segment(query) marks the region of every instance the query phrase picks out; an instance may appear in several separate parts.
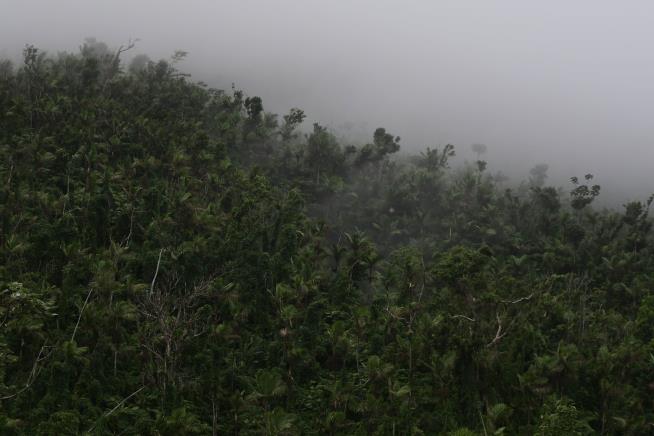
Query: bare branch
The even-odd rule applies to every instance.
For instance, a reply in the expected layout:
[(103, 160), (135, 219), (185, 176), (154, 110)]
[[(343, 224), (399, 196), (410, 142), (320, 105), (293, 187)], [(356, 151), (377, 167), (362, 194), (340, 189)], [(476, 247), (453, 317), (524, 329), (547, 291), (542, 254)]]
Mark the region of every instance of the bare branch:
[(72, 342), (74, 339), (82, 316), (85, 308), (88, 302), (92, 292), (92, 289), (90, 289), (85, 300), (80, 312), (79, 316), (70, 340)]
[(471, 322), (475, 322), (475, 319), (468, 317), (467, 316), (458, 314), (459, 315), (452, 315), (451, 318), (460, 318), (465, 319)]
[(533, 293), (527, 296), (523, 297), (522, 297), (512, 301), (510, 300), (503, 300), (500, 302), (507, 304), (516, 304), (521, 302), (530, 300), (533, 296), (534, 295)]
[(119, 60), (121, 54), (133, 48), (139, 40), (140, 39), (133, 40), (130, 38), (126, 46), (121, 45), (115, 53), (113, 61), (115, 65)]
[(496, 316), (498, 324), (498, 328), (495, 336), (491, 342), (487, 344), (487, 347), (491, 347), (497, 343), (506, 335), (506, 331), (504, 331), (503, 332), (501, 319), (498, 313)]
[(41, 348), (34, 362), (32, 369), (24, 387), (13, 394), (1, 397), (0, 396), (0, 400), (5, 400), (13, 398), (30, 388), (33, 383), (36, 379), (40, 371), (38, 367), (38, 363), (42, 360), (41, 356), (43, 352), (46, 347), (45, 343)]
[(134, 207), (132, 207), (130, 215), (130, 220), (129, 231), (127, 235), (123, 240), (123, 244), (125, 248), (128, 248), (130, 243), (131, 235), (132, 237), (134, 218)]
[(143, 386), (137, 390), (126, 397), (121, 401), (112, 409), (108, 412), (107, 412), (99, 419), (96, 422), (86, 433), (89, 434), (96, 427), (99, 420), (105, 418), (109, 416), (125, 403), (127, 401), (131, 398), (136, 395), (146, 387), (144, 386)]
[(158, 274), (159, 271), (162, 254), (164, 250), (163, 247), (160, 251), (158, 260), (155, 273), (153, 279), (151, 283), (150, 294), (150, 296), (153, 292), (154, 287)]

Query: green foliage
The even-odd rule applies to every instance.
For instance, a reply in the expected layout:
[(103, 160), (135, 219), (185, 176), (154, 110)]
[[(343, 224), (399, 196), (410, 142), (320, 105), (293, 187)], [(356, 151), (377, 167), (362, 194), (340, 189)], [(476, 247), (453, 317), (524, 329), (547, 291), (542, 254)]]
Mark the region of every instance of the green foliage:
[(570, 435), (578, 435), (593, 434), (592, 430), (587, 424), (585, 420), (581, 419), (577, 410), (572, 401), (564, 398), (563, 399), (551, 400), (544, 404), (538, 427), (534, 435), (541, 436)]
[[(454, 147), (430, 148), (418, 156), (398, 156), (400, 139), (379, 127), (364, 146), (341, 144), (331, 130), (316, 123), (308, 135), (299, 135), (305, 112), (294, 108), (280, 120), (265, 111), (262, 100), (236, 89), (226, 92), (195, 83), (174, 68), (186, 53), (156, 63), (141, 55), (124, 71), (118, 51), (88, 39), (77, 53), (50, 57), (28, 45), (22, 66), (0, 65), (0, 434), (442, 434), (446, 435), (557, 434), (649, 434), (654, 420), (652, 409), (654, 350), (654, 252), (649, 211), (653, 199), (625, 204), (624, 212), (598, 212), (591, 206), (601, 189), (575, 180), (568, 204), (560, 189), (545, 185), (547, 166), (538, 164), (530, 173), (530, 180), (515, 190), (499, 189), (500, 177), (488, 175), (485, 160), (451, 170)], [(479, 145), (472, 148), (479, 156), (488, 150)]]

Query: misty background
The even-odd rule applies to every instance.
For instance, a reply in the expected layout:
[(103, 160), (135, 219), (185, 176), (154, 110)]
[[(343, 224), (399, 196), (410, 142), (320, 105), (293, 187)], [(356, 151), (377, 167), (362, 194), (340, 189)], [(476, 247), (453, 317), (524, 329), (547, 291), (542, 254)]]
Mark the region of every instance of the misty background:
[(654, 122), (654, 26), (654, 3), (643, 1), (472, 1), (288, 0), (100, 1), (64, 0), (60, 1), (0, 0), (0, 57), (18, 58), (26, 43), (50, 52), (77, 50), (87, 36), (116, 47), (138, 37), (139, 42), (124, 58), (144, 53), (153, 59), (168, 58), (177, 48), (190, 53), (179, 68), (214, 87), (229, 89), (233, 83), (250, 95), (262, 96), (266, 110), (282, 114), (292, 107), (302, 108), (308, 115), (305, 127), (318, 120), (352, 141), (369, 141), (375, 128), (381, 126), (401, 137), (403, 150), (413, 152), (450, 143), (455, 144), (459, 162), (475, 159), (469, 144), (486, 143), (490, 171), (501, 170), (515, 179), (527, 178), (529, 169), (537, 163), (549, 163), (550, 182), (566, 185), (568, 177), (593, 173), (602, 190), (601, 198), (621, 204), (631, 199), (642, 199), (654, 190)]

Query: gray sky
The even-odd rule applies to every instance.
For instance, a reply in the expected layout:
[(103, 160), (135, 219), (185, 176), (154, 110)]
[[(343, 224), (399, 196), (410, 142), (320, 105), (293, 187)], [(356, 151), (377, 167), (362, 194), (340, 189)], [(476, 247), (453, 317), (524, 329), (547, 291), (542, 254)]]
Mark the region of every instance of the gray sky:
[(651, 1), (555, 0), (544, 1), (398, 0), (187, 0), (183, 1), (145, 0), (0, 0), (0, 54), (15, 55), (28, 42), (50, 51), (77, 49), (87, 35), (116, 46), (132, 37), (141, 39), (134, 53), (144, 52), (155, 58), (169, 56), (176, 49), (188, 50), (189, 56), (183, 67), (211, 85), (226, 87), (232, 82), (251, 95), (262, 95), (266, 109), (281, 113), (294, 106), (301, 107), (309, 116), (335, 128), (348, 120), (370, 134), (379, 125), (402, 137), (403, 148), (412, 150), (451, 143), (464, 155), (472, 142), (487, 143), (490, 166), (523, 176), (534, 163), (549, 162), (552, 174), (565, 177), (593, 172), (609, 191), (643, 195), (654, 190), (654, 22), (654, 5)]

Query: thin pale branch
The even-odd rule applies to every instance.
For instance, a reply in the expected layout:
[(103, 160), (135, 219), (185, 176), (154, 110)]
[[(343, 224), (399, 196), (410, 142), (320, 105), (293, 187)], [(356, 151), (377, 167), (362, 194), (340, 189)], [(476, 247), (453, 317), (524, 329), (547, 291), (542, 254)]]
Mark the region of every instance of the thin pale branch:
[(90, 289), (85, 300), (80, 312), (79, 316), (70, 340), (72, 342), (74, 339), (79, 326), (80, 321), (86, 306), (88, 302), (92, 292), (92, 289)]
[(467, 316), (458, 314), (459, 315), (452, 315), (451, 318), (460, 318), (465, 319), (471, 322), (475, 322), (475, 319), (468, 317)]
[(500, 302), (507, 304), (516, 304), (521, 302), (530, 300), (533, 296), (534, 295), (533, 293), (527, 296), (523, 297), (522, 297), (512, 301), (510, 300), (503, 300)]
[(506, 335), (506, 331), (503, 331), (501, 319), (498, 313), (496, 316), (498, 324), (498, 328), (495, 336), (491, 342), (487, 344), (487, 347), (491, 347), (497, 343)]
[(86, 433), (89, 434), (92, 432), (97, 425), (98, 421), (105, 418), (109, 416), (113, 413), (127, 401), (131, 398), (136, 395), (146, 387), (144, 386), (143, 386), (137, 390), (126, 397), (115, 406), (114, 408), (107, 412), (99, 419), (96, 422)]
[(0, 401), (10, 399), (15, 397), (30, 388), (33, 383), (36, 379), (40, 371), (38, 364), (41, 359), (41, 355), (46, 347), (45, 343), (41, 348), (34, 362), (32, 369), (24, 387), (13, 394), (1, 397), (0, 396)]
[(154, 276), (151, 283), (150, 294), (150, 296), (153, 292), (155, 284), (159, 271), (162, 254), (164, 250), (163, 247), (160, 251), (158, 260)]

